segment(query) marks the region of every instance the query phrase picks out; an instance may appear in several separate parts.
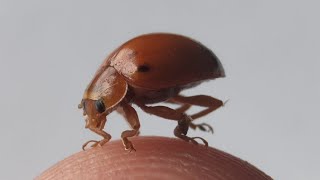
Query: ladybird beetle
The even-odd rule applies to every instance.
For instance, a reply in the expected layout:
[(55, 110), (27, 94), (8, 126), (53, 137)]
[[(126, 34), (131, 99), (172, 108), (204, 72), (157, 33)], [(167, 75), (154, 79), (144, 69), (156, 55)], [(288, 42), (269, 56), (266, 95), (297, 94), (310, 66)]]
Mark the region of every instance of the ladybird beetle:
[[(121, 136), (123, 144), (126, 150), (135, 150), (133, 145), (128, 138), (138, 135), (140, 126), (139, 119), (135, 109), (130, 105), (135, 104), (146, 112), (163, 118), (177, 121), (177, 125), (174, 131), (174, 135), (183, 140), (197, 144), (196, 138), (202, 140), (207, 147), (208, 143), (203, 138), (197, 137), (188, 137), (187, 132), (189, 128), (195, 129), (198, 128), (203, 131), (213, 131), (212, 127), (205, 123), (195, 125), (192, 121), (215, 110), (224, 104), (221, 100), (205, 95), (199, 95), (187, 97), (179, 94), (182, 90), (193, 87), (204, 81), (221, 77), (225, 77), (225, 73), (220, 61), (212, 51), (200, 43), (187, 37), (180, 35), (165, 33), (154, 33), (138, 36), (128, 41), (118, 48), (107, 57), (97, 71), (92, 80), (85, 90), (82, 101), (79, 105), (79, 109), (83, 108), (83, 114), (87, 123), (85, 127), (103, 137), (101, 141), (90, 140), (82, 146), (83, 150), (89, 143), (93, 142), (92, 147), (101, 146), (110, 140), (111, 136), (103, 130), (107, 120), (106, 116), (115, 110), (120, 113), (133, 129), (122, 132)], [(193, 105), (205, 107), (205, 109), (192, 115), (188, 115), (184, 112)], [(180, 105), (176, 110), (165, 106), (151, 106), (147, 104), (160, 103), (158, 102), (172, 103)]]

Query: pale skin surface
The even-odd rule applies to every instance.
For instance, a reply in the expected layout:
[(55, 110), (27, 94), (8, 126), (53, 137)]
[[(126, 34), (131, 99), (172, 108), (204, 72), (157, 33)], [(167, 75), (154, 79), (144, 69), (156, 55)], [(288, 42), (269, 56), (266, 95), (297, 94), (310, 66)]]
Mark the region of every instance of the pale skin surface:
[(154, 137), (133, 137), (132, 141), (135, 145), (136, 151), (129, 152), (124, 150), (120, 140), (112, 141), (101, 147), (93, 148), (89, 150), (77, 153), (59, 162), (35, 178), (36, 180), (71, 179), (79, 180), (84, 179), (139, 179), (167, 179), (184, 180), (191, 179), (195, 180), (199, 179), (203, 180), (207, 179), (214, 180), (269, 180), (273, 179), (247, 162), (217, 149), (200, 145), (195, 145), (176, 138)]

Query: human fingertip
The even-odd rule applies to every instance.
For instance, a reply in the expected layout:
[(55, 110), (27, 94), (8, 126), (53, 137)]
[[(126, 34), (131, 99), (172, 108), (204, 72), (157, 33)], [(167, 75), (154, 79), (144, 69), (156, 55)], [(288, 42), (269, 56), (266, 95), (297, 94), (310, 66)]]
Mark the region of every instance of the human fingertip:
[(77, 153), (59, 162), (41, 174), (35, 179), (44, 179), (48, 180), (55, 179), (185, 179), (213, 179), (229, 180), (233, 179), (242, 180), (268, 180), (273, 179), (249, 163), (229, 154), (211, 147), (206, 147), (202, 145), (194, 145), (175, 138), (155, 137), (140, 137), (131, 138), (136, 150), (131, 152), (125, 151), (120, 140), (112, 141), (106, 144), (102, 147), (95, 148)]

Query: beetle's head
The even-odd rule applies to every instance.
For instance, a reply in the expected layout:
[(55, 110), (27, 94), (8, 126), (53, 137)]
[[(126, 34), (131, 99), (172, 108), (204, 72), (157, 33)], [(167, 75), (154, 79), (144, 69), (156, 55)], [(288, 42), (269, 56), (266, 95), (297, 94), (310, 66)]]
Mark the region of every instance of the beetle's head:
[(102, 98), (98, 100), (84, 99), (81, 102), (78, 106), (79, 109), (83, 109), (83, 115), (85, 116), (86, 126), (85, 126), (86, 128), (95, 127), (99, 127), (102, 121), (105, 120), (106, 120), (106, 115), (109, 113), (106, 111), (106, 107), (103, 99)]

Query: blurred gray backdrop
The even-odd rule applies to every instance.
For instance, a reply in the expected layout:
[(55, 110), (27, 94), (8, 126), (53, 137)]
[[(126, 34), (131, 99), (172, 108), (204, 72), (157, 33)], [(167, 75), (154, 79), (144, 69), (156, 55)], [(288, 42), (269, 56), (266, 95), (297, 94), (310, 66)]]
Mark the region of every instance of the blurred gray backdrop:
[[(27, 1), (9, 0), (0, 0), (0, 109), (1, 115), (0, 138), (0, 180), (31, 179), (55, 163), (72, 154), (81, 150), (81, 145), (87, 140), (100, 138), (84, 128), (82, 113), (77, 107), (86, 86), (105, 57), (118, 46), (130, 38), (144, 33), (157, 32), (170, 32), (186, 35), (198, 40), (214, 51), (225, 67), (227, 78), (207, 82), (193, 89), (184, 92), (185, 95), (205, 94), (229, 101), (226, 106), (198, 121), (210, 123), (215, 129), (214, 135), (198, 131), (190, 131), (190, 135), (203, 137), (208, 140), (211, 146), (218, 148), (250, 162), (274, 178), (284, 180), (319, 179), (319, 136), (320, 68), (319, 53), (320, 28), (319, 23), (320, 11), (318, 2), (309, 0), (304, 1), (284, 0), (260, 1), (253, 0), (233, 1), (112, 1), (82, 1), (58, 0), (54, 1), (32, 0)], [(141, 135), (173, 136), (173, 129), (177, 123), (146, 114), (137, 108), (142, 124)], [(105, 130), (118, 140), (122, 131), (128, 129), (126, 122), (117, 113), (109, 115)]]

